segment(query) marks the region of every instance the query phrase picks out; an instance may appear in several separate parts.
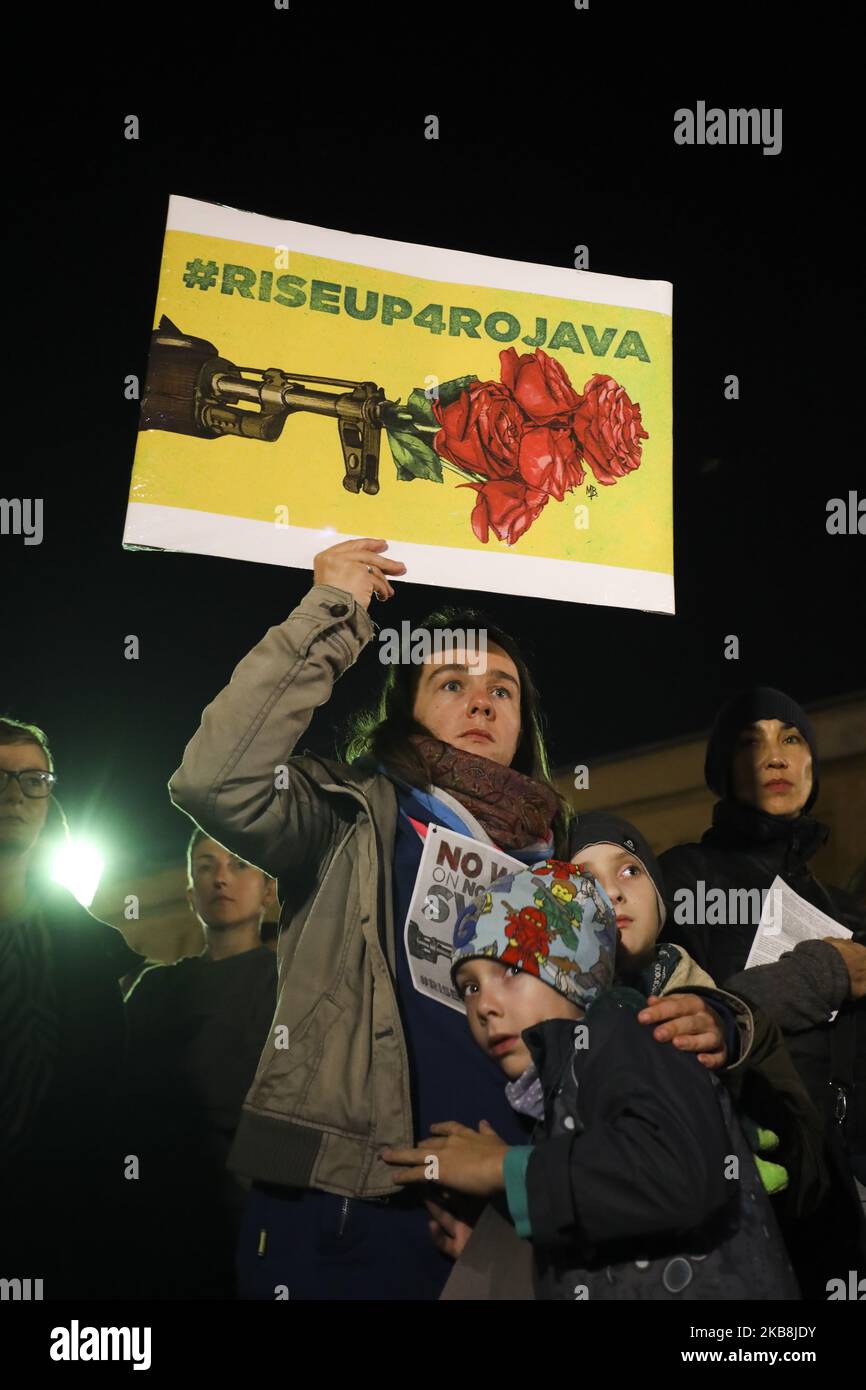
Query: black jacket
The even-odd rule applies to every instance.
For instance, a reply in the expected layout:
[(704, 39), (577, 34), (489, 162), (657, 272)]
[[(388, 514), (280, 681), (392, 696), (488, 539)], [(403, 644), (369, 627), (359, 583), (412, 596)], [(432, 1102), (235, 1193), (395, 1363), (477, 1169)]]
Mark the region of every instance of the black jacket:
[[(866, 1011), (863, 1001), (846, 1002), (850, 979), (843, 959), (833, 946), (819, 941), (802, 943), (775, 964), (743, 972), (757, 926), (755, 921), (721, 926), (677, 923), (671, 913), (664, 929), (664, 938), (680, 945), (725, 988), (764, 1009), (782, 1029), (792, 1057), (816, 1107), (831, 1129), (837, 1124), (837, 1110), (847, 1112), (840, 1131), (852, 1160), (856, 1154), (866, 1159)], [(809, 815), (787, 820), (726, 799), (714, 807), (713, 824), (698, 844), (679, 845), (659, 856), (669, 898), (684, 888), (697, 895), (701, 881), (708, 890), (768, 890), (777, 874), (804, 899), (853, 932), (855, 942), (866, 945), (866, 918), (855, 902), (840, 890), (825, 886), (810, 873), (809, 861), (828, 837), (828, 829)], [(835, 1008), (839, 1011), (834, 1024), (825, 1021)]]
[[(94, 918), (66, 889), (49, 884), (39, 889), (34, 905), (48, 937), (52, 1026), (57, 1042), (49, 1085), (33, 1115), (29, 1116), (25, 1141), (0, 1147), (0, 1223), (4, 1258), (10, 1275), (44, 1277), (44, 1298), (114, 1296), (118, 1290), (123, 1256), (122, 1233), (124, 1202), (131, 1185), (123, 1176), (131, 1139), (122, 1106), (125, 1057), (125, 1023), (119, 978), (141, 965), (141, 957), (128, 946), (119, 930)], [(0, 1019), (0, 1040), (4, 1027), (16, 1028), (15, 1017)]]
[[(768, 1014), (782, 1030), (790, 1056), (825, 1126), (825, 1159), (832, 1177), (828, 1192), (818, 1208), (784, 1229), (805, 1298), (826, 1298), (826, 1281), (862, 1264), (866, 1255), (866, 1226), (852, 1175), (866, 1182), (866, 1003), (846, 1000), (850, 989), (847, 967), (837, 949), (822, 941), (803, 942), (774, 964), (743, 970), (756, 930), (756, 923), (717, 925), (676, 923), (673, 912), (665, 925), (664, 936), (682, 946), (724, 987)], [(804, 899), (853, 932), (853, 941), (866, 945), (866, 923), (855, 902), (840, 890), (823, 885), (809, 870), (809, 861), (828, 837), (828, 829), (809, 815), (786, 820), (725, 799), (714, 807), (713, 824), (698, 844), (679, 845), (660, 856), (669, 899), (684, 887), (698, 896), (701, 881), (705, 890), (769, 889), (777, 874)], [(827, 1021), (832, 1010), (839, 1010), (834, 1022)]]
[[(119, 981), (124, 974), (141, 966), (143, 958), (129, 947), (120, 931), (92, 916), (67, 889), (52, 883), (40, 886), (34, 905), (46, 929), (50, 944), (50, 960), (58, 1044), (51, 1085), (29, 1125), (24, 1162), (40, 1157), (61, 1163), (89, 1153), (99, 1153), (110, 1124), (110, 1111), (122, 1093), (126, 1043), (124, 1010)], [(15, 1159), (16, 1150), (3, 1150), (8, 1161)]]
[(541, 1298), (692, 1300), (798, 1298), (799, 1293), (768, 1198), (724, 1087), (692, 1056), (659, 1044), (634, 1016), (645, 1001), (633, 991), (618, 989), (605, 994), (586, 1015), (586, 1046), (576, 1047), (575, 1026), (570, 1020), (551, 1020), (523, 1033), (543, 1085), (545, 1113), (533, 1136), (535, 1146), (525, 1171), (525, 1197)]

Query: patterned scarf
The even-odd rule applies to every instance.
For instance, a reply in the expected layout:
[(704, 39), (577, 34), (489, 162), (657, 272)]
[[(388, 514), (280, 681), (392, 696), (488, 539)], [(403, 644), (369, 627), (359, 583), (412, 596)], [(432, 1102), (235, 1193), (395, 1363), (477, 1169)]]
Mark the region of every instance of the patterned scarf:
[(533, 1063), (531, 1061), (526, 1070), (515, 1080), (506, 1084), (505, 1089), (506, 1098), (511, 1107), (517, 1112), (538, 1120), (544, 1119), (544, 1099), (542, 1082)]
[(430, 784), (452, 793), (483, 826), (493, 841), (504, 849), (521, 849), (540, 841), (548, 841), (559, 803), (552, 789), (530, 777), (482, 756), (459, 749), (430, 735), (414, 734), (409, 737), (424, 760), (428, 770)]

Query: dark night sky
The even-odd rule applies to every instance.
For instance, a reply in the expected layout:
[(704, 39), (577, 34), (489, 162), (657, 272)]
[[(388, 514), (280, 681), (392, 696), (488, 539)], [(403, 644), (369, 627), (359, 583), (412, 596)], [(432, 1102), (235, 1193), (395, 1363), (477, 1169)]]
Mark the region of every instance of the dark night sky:
[[(157, 860), (179, 852), (187, 831), (164, 791), (203, 706), (223, 685), (239, 657), (298, 602), (311, 583), (308, 572), (186, 555), (123, 552), (120, 545), (139, 411), (122, 393), (125, 374), (145, 372), (169, 193), (338, 229), (569, 267), (576, 242), (589, 245), (591, 270), (674, 282), (676, 617), (480, 594), (467, 596), (513, 632), (530, 657), (545, 701), (554, 765), (573, 763), (705, 729), (723, 693), (755, 679), (782, 686), (806, 703), (862, 687), (863, 537), (826, 534), (826, 500), (864, 486), (856, 351), (862, 339), (856, 289), (863, 247), (851, 204), (858, 145), (854, 86), (842, 71), (833, 107), (778, 49), (749, 79), (720, 61), (713, 76), (687, 56), (660, 71), (636, 29), (624, 34), (621, 7), (594, 4), (586, 15), (552, 4), (539, 46), (494, 24), (503, 57), (474, 63), (468, 49), (449, 59), (440, 28), (379, 31), (372, 11), (353, 36), (354, 77), (344, 82), (329, 7), (277, 16), (266, 6), (244, 8), (243, 52), (163, 63), (148, 49), (139, 69), (107, 61), (90, 83), (79, 65), (75, 85), (21, 111), (7, 165), (7, 332), (13, 369), (5, 397), (2, 495), (45, 498), (45, 542), (38, 548), (4, 536), (2, 710), (45, 727), (55, 749), (63, 802), (75, 828), (99, 835), (113, 859)], [(702, 99), (715, 106), (783, 106), (783, 152), (770, 158), (754, 147), (680, 148), (673, 143), (673, 111)], [(304, 746), (332, 753), (334, 728), (371, 693), (381, 670), (370, 648), (314, 721)], [(457, 595), (405, 584), (387, 614), (397, 624)], [(424, 116), (434, 111), (442, 122), (439, 142), (423, 139)], [(740, 662), (722, 660), (723, 637), (740, 636)], [(142, 139), (123, 140), (123, 116), (140, 116)], [(140, 635), (141, 660), (124, 660), (123, 637)], [(736, 372), (742, 399), (724, 400), (723, 378)], [(365, 72), (389, 73), (387, 87), (360, 80)], [(596, 653), (590, 669), (574, 666), (577, 651)]]

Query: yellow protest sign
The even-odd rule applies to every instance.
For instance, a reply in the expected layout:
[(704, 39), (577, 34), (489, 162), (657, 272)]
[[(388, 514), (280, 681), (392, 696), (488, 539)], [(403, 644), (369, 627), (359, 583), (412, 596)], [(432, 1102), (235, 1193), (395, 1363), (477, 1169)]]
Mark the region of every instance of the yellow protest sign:
[(344, 537), (383, 536), (408, 567), (407, 581), (673, 612), (670, 284), (645, 282), (359, 236), (171, 197), (124, 541), (127, 546), (165, 548), (309, 568), (316, 552)]

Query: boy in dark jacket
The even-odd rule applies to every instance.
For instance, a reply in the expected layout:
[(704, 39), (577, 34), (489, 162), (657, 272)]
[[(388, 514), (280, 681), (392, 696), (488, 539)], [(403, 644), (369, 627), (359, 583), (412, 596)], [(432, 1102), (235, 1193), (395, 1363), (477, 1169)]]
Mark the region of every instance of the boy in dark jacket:
[[(478, 1133), (454, 1122), (434, 1125), (432, 1136), (415, 1149), (385, 1150), (383, 1158), (397, 1166), (394, 1182), (433, 1181), (479, 1197), (504, 1193), (515, 1229), (533, 1245), (537, 1295), (549, 1299), (797, 1299), (799, 1294), (772, 1211), (726, 1092), (696, 1058), (658, 1044), (634, 1016), (645, 1000), (633, 990), (612, 988), (617, 927), (612, 904), (593, 879), (573, 864), (549, 861), (497, 880), (483, 899), (468, 906), (455, 927), (452, 977), (465, 1000), (472, 1037), (508, 1076), (506, 1094), (514, 1109), (537, 1120), (532, 1146), (509, 1147), (485, 1124)], [(539, 889), (546, 887), (559, 906), (555, 912)]]
[(616, 915), (617, 935), (615, 966), (617, 981), (648, 997), (649, 1008), (640, 1011), (639, 1020), (667, 1038), (675, 1026), (655, 1017), (662, 1011), (654, 1006), (673, 993), (695, 994), (710, 1015), (715, 1014), (726, 1039), (723, 1052), (713, 1052), (711, 1035), (694, 1034), (673, 1035), (672, 1046), (697, 1053), (699, 1062), (718, 1070), (733, 1099), (751, 1141), (759, 1143), (757, 1125), (773, 1159), (755, 1157), (767, 1191), (780, 1196), (775, 1208), (784, 1228), (818, 1206), (829, 1181), (823, 1154), (822, 1124), (789, 1057), (779, 1028), (763, 1010), (748, 1004), (735, 993), (719, 989), (712, 977), (699, 967), (681, 945), (658, 941), (667, 917), (664, 878), (648, 842), (631, 822), (607, 812), (590, 812), (576, 817), (570, 836), (570, 857), (597, 880), (610, 897)]

